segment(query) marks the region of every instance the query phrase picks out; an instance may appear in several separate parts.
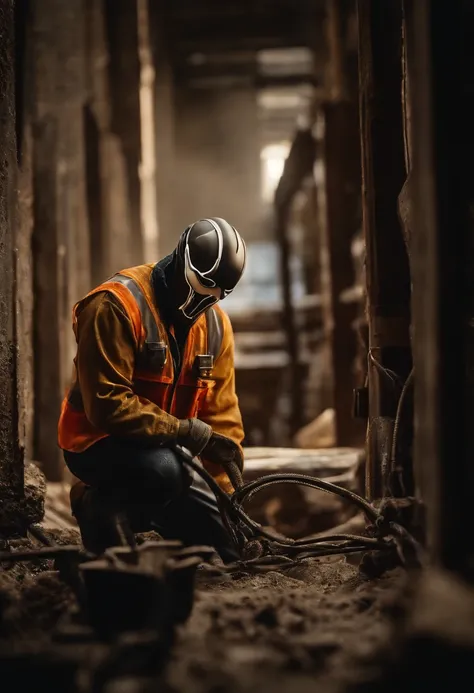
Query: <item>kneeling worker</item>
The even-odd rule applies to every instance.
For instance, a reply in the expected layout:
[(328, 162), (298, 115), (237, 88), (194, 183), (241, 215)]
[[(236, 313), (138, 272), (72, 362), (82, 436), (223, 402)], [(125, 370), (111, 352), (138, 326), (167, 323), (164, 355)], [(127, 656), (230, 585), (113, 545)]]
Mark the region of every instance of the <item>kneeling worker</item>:
[(73, 311), (73, 327), (77, 343), (73, 382), (63, 402), (59, 425), (59, 444), (69, 469), (78, 480), (71, 489), (71, 505), (78, 522), (85, 547), (96, 553), (117, 542), (116, 528), (111, 519), (117, 511), (126, 515), (134, 532), (156, 529), (164, 539), (179, 539), (186, 545), (211, 544), (226, 563), (237, 558), (215, 503), (210, 496), (191, 485), (192, 478), (172, 448), (180, 444), (197, 457), (226, 492), (233, 492), (227, 469), (243, 468), (243, 426), (235, 389), (233, 333), (229, 318), (216, 304), (233, 290), (244, 272), (246, 253), (244, 241), (234, 227), (219, 217), (197, 221), (184, 231), (174, 252), (156, 264), (139, 266), (118, 272), (76, 304)]

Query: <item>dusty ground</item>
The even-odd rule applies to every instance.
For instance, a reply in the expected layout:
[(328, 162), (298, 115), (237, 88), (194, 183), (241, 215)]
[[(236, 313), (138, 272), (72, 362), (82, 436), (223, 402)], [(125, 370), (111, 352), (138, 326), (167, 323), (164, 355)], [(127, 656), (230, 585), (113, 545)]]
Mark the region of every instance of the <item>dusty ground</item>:
[(168, 669), (167, 680), (171, 690), (181, 693), (211, 693), (264, 691), (302, 693), (310, 690), (339, 691), (370, 674), (374, 652), (385, 644), (390, 634), (388, 615), (404, 582), (403, 575), (394, 573), (375, 583), (367, 583), (358, 578), (356, 568), (340, 560), (326, 561), (308, 563), (305, 571), (299, 570), (292, 577), (274, 573), (243, 579), (231, 584), (199, 591), (192, 617), (181, 633)]
[[(358, 577), (357, 569), (343, 560), (310, 561), (287, 576), (274, 572), (198, 589), (192, 616), (179, 633), (165, 673), (151, 686), (130, 682), (127, 689), (111, 687), (110, 693), (160, 690), (169, 693), (228, 693), (279, 692), (306, 693), (316, 687), (326, 693), (344, 690), (371, 675), (375, 653), (383, 648), (390, 636), (389, 615), (404, 583), (404, 573), (392, 573), (377, 582), (365, 582)], [(0, 572), (0, 611), (4, 613), (0, 629), (0, 653), (3, 643), (42, 641), (74, 601), (70, 590), (61, 584), (48, 561), (34, 564), (19, 564), (8, 571)]]

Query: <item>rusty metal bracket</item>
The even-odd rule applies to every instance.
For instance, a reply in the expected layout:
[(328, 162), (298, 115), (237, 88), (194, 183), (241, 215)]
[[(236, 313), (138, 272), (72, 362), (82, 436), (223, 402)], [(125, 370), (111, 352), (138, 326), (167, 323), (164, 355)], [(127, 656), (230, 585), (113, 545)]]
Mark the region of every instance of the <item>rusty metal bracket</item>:
[(353, 390), (353, 417), (360, 419), (367, 420), (369, 413), (369, 408), (368, 387), (363, 387), (361, 388), (357, 388)]

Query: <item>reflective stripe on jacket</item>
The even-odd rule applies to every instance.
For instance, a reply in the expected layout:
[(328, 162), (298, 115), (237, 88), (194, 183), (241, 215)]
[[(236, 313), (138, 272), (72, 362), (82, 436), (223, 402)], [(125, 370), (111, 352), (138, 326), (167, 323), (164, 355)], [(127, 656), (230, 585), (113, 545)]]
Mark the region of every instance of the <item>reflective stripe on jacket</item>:
[[(144, 265), (121, 271), (89, 293), (73, 308), (73, 328), (77, 338), (77, 316), (85, 300), (99, 292), (109, 292), (119, 302), (131, 321), (136, 343), (136, 360), (133, 381), (133, 393), (153, 403), (178, 419), (197, 417), (212, 426), (213, 430), (231, 438), (240, 445), (243, 438), (242, 422), (236, 395), (233, 356), (233, 335), (229, 319), (217, 305), (201, 316), (191, 328), (186, 341), (179, 375), (175, 383), (174, 367), (167, 330), (160, 317), (154, 296), (151, 280), (153, 265)], [(99, 429), (88, 420), (83, 404), (81, 392), (76, 372), (74, 372), (73, 382), (63, 402), (59, 424), (59, 445), (62, 449), (74, 452), (81, 452), (108, 435), (107, 431)], [(204, 362), (198, 358), (207, 354), (214, 355), (214, 367), (208, 377), (202, 377), (198, 367)], [(227, 476), (222, 473), (222, 469), (203, 460), (204, 464), (224, 488), (229, 486)]]

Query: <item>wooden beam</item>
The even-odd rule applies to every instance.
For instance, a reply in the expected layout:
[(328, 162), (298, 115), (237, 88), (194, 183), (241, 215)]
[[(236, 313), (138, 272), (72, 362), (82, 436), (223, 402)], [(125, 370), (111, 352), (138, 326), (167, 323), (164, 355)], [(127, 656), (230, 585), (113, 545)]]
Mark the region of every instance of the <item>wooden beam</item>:
[(283, 311), (282, 320), (286, 338), (286, 347), (289, 359), (288, 378), (290, 401), (289, 430), (290, 440), (304, 423), (303, 412), (304, 414), (303, 392), (300, 363), (300, 349), (294, 302), (292, 294), (292, 279), (290, 263), (291, 255), (291, 245), (289, 236), (290, 208), (290, 201), (277, 208), (276, 213), (276, 238), (279, 246), (280, 268), (280, 276), (283, 298)]
[(341, 0), (327, 0), (327, 34), (329, 49), (329, 59), (328, 64), (329, 80), (328, 87), (330, 94), (330, 98), (334, 101), (340, 100), (345, 96), (346, 86), (346, 52), (342, 28), (342, 13)]
[[(402, 73), (401, 62), (402, 13), (400, 0), (382, 4), (377, 0), (358, 0), (360, 113), (362, 157), (363, 224), (366, 244), (367, 310), (369, 329), (369, 427), (368, 432), (367, 495), (374, 500), (389, 493), (392, 439), (397, 406), (402, 385), (411, 369), (410, 328), (410, 277), (408, 260), (397, 212), (397, 199), (405, 180), (405, 173), (401, 94)], [(404, 492), (409, 494), (411, 486), (410, 469), (404, 477)]]
[(200, 4), (195, 3), (193, 8), (184, 13), (173, 3), (170, 12), (169, 30), (172, 37), (173, 51), (174, 55), (196, 52), (242, 50), (260, 50), (273, 48), (306, 47), (325, 52), (324, 30), (325, 14), (325, 0), (307, 2), (303, 4), (299, 2), (269, 3), (265, 8), (258, 8), (253, 1), (247, 6), (241, 3), (234, 8), (221, 2), (206, 11)]
[(323, 103), (320, 116), (323, 133), (321, 144), (321, 157), (324, 168), (324, 174), (318, 188), (322, 213), (319, 238), (321, 293), (323, 302), (324, 325), (329, 355), (336, 428), (336, 445), (341, 446), (361, 444), (364, 438), (362, 421), (353, 418), (353, 389), (356, 385), (354, 368), (357, 352), (357, 342), (353, 324), (356, 314), (355, 305), (341, 300), (342, 292), (352, 286), (354, 279), (354, 270), (351, 252), (351, 241), (358, 228), (361, 180), (360, 167), (360, 150), (357, 102), (349, 98), (347, 65), (348, 53), (343, 34), (343, 9), (340, 0), (327, 0), (327, 28), (329, 51), (326, 91), (330, 100)]
[(353, 418), (353, 389), (356, 385), (354, 367), (357, 354), (357, 340), (352, 324), (356, 316), (355, 305), (341, 301), (341, 293), (353, 284), (354, 270), (351, 252), (351, 241), (358, 224), (360, 192), (360, 149), (358, 130), (357, 105), (349, 102), (340, 101), (323, 105), (324, 131), (322, 154), (325, 168), (324, 199), (325, 217), (321, 226), (321, 293), (323, 298), (325, 331), (329, 346), (333, 384), (334, 405), (336, 421), (336, 445), (341, 446), (359, 445), (364, 438), (362, 420)]
[(288, 156), (285, 162), (284, 170), (275, 194), (276, 228), (276, 238), (279, 245), (280, 259), (280, 276), (283, 298), (283, 327), (285, 331), (287, 344), (287, 351), (289, 358), (289, 383), (291, 410), (290, 417), (290, 436), (294, 435), (304, 423), (304, 411), (302, 373), (300, 361), (300, 348), (292, 288), (291, 259), (292, 252), (291, 241), (289, 234), (289, 226), (291, 218), (291, 207), (295, 195), (300, 188), (305, 178), (312, 173), (316, 150), (316, 143), (310, 130), (298, 130), (295, 136)]
[(413, 225), (413, 311), (415, 342), (414, 353), (416, 379), (415, 400), (415, 466), (417, 490), (427, 507), (428, 542), (433, 561), (474, 581), (474, 534), (470, 531), (474, 501), (474, 376), (474, 227), (472, 214), (474, 194), (470, 172), (474, 155), (472, 124), (474, 117), (474, 82), (471, 67), (474, 56), (474, 15), (472, 3), (454, 0), (446, 7), (434, 0), (414, 0), (406, 5), (407, 47), (411, 108), (412, 141)]

